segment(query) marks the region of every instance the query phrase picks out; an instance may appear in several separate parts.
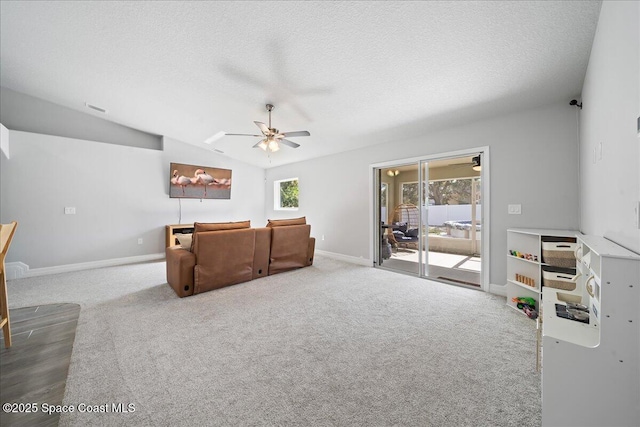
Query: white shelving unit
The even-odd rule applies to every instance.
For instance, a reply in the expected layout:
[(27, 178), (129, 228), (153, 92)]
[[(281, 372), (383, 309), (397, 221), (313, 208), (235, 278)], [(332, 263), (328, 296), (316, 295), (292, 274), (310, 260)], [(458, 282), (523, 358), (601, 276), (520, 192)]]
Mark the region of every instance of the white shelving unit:
[[(507, 282), (506, 286), (507, 300), (507, 305), (521, 312), (512, 300), (515, 297), (528, 297), (536, 299), (536, 308), (540, 307), (542, 284), (542, 268), (545, 264), (542, 261), (542, 242), (544, 237), (559, 238), (575, 238), (578, 232), (570, 230), (528, 229), (509, 229), (507, 232), (507, 247), (508, 251), (516, 251), (526, 254), (531, 254), (537, 261), (521, 258), (507, 254)], [(533, 286), (517, 280), (517, 274), (533, 279)]]
[[(580, 275), (574, 292), (545, 287), (542, 294), (543, 306), (542, 324), (543, 346), (542, 394), (542, 426), (602, 426), (609, 425), (640, 426), (640, 262), (640, 256), (619, 246), (604, 238), (577, 234), (577, 270)], [(582, 303), (590, 308), (589, 325), (557, 316), (555, 306), (568, 301)]]

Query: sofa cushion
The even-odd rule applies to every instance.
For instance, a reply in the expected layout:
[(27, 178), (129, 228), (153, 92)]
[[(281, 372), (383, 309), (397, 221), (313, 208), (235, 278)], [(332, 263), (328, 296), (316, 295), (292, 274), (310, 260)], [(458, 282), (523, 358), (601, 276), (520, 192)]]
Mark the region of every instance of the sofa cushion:
[(216, 223), (202, 223), (196, 222), (194, 225), (194, 232), (211, 231), (228, 230), (239, 229), (250, 228), (250, 219), (245, 221), (232, 222)]
[(306, 225), (306, 217), (301, 217), (299, 218), (291, 219), (273, 220), (269, 219), (267, 225), (265, 226), (270, 227), (288, 226), (293, 225)]
[(416, 228), (412, 229), (408, 229), (405, 234), (408, 237), (418, 237), (419, 233), (419, 230)]
[(395, 229), (401, 231), (402, 233), (406, 233), (407, 229), (407, 223), (405, 222), (396, 222), (395, 224), (394, 222)]

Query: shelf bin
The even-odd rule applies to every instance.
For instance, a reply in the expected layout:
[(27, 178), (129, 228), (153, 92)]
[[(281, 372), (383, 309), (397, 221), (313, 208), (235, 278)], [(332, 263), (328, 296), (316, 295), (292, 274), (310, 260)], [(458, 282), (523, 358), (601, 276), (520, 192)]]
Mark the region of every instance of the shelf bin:
[(542, 271), (542, 282), (543, 286), (569, 291), (575, 290), (576, 288), (575, 276), (569, 274), (558, 272), (546, 271)]
[(546, 242), (542, 241), (542, 262), (551, 266), (567, 268), (575, 268), (576, 266), (575, 251), (578, 244), (571, 242)]

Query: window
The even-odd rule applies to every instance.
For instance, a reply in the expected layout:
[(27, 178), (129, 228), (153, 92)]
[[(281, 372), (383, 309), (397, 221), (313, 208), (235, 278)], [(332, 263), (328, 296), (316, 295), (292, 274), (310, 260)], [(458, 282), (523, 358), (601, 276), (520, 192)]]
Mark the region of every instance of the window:
[(274, 182), (274, 210), (297, 210), (299, 206), (299, 197), (298, 178), (291, 178)]
[(388, 184), (386, 183), (381, 183), (380, 200), (380, 206), (383, 208), (387, 208), (388, 205), (387, 200)]
[(479, 178), (470, 178), (467, 179), (434, 180), (429, 182), (429, 199), (432, 200), (434, 205), (459, 205), (471, 204), (472, 190), (472, 186), (476, 185), (476, 199), (480, 200), (479, 187)]
[(386, 223), (388, 216), (388, 184), (383, 182), (382, 181), (380, 189), (380, 218), (383, 223)]
[(401, 185), (401, 203), (406, 204), (412, 204), (419, 207), (419, 196), (418, 191), (419, 187), (417, 182), (402, 182)]

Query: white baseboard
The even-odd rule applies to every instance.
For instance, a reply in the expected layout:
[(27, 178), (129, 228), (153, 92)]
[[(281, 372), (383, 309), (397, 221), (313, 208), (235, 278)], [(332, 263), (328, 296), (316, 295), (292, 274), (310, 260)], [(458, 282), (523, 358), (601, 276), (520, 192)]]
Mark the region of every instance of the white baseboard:
[(17, 279), (18, 278), (25, 277), (29, 269), (28, 265), (21, 262), (9, 262), (5, 264), (5, 268), (6, 276), (7, 280)]
[(506, 283), (505, 285), (501, 285), (493, 284), (493, 283), (489, 285), (489, 293), (507, 297), (506, 287)]
[(77, 271), (113, 266), (130, 264), (142, 262), (160, 260), (165, 258), (165, 253), (152, 254), (128, 257), (111, 259), (64, 265), (30, 269), (29, 266), (21, 262), (13, 262), (5, 264), (7, 275), (7, 279), (16, 279)]
[(372, 267), (372, 263), (371, 260), (360, 257), (356, 257), (337, 253), (320, 250), (315, 249), (315, 253), (332, 259), (343, 261), (355, 264)]

